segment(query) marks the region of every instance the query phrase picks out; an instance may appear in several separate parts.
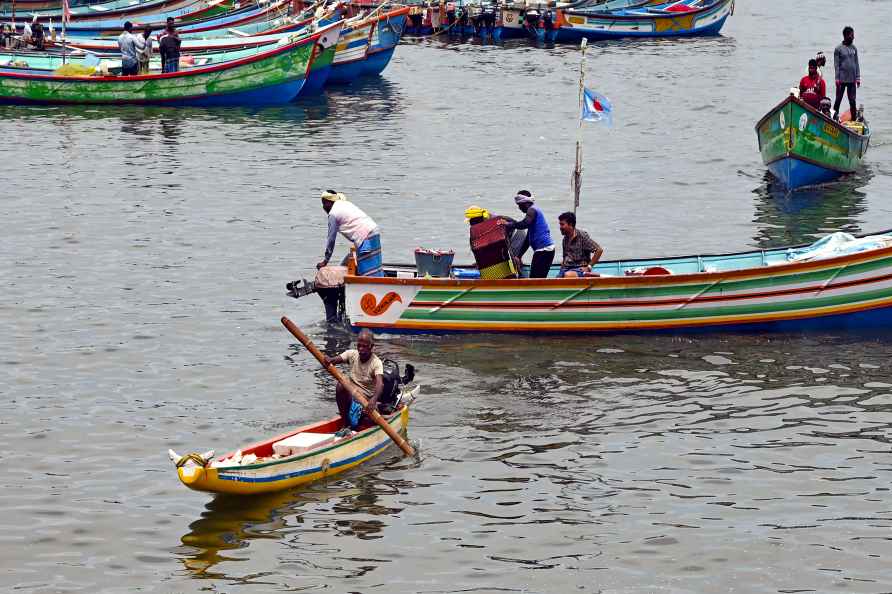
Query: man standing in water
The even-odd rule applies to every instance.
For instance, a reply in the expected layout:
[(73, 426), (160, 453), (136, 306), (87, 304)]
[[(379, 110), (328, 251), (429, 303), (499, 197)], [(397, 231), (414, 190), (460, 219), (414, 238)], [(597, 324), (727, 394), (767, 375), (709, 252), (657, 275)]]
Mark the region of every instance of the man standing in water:
[(383, 376), (383, 362), (373, 353), (374, 337), (370, 330), (362, 329), (359, 334), (356, 349), (347, 350), (335, 357), (326, 357), (326, 362), (336, 365), (347, 362), (350, 366), (349, 380), (363, 395), (368, 402), (365, 409), (354, 400), (349, 390), (339, 382), (336, 388), (336, 400), (339, 412), (343, 422), (343, 427), (336, 435), (342, 437), (349, 434), (350, 430), (359, 430), (361, 426), (370, 424), (369, 413), (375, 410), (384, 387)]
[(839, 112), (844, 91), (847, 95), (850, 107), (850, 116), (853, 120), (857, 117), (856, 94), (856, 88), (861, 85), (859, 59), (857, 50), (853, 43), (854, 39), (854, 29), (850, 26), (846, 26), (843, 30), (843, 42), (834, 49), (834, 61), (836, 85), (836, 94), (834, 106), (834, 119), (839, 120), (840, 116)]

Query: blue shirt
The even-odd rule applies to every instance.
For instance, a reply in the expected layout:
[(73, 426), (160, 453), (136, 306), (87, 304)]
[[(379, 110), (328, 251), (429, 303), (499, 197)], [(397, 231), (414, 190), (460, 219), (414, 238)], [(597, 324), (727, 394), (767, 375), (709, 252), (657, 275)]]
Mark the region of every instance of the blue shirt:
[[(519, 229), (529, 229), (528, 234), (530, 245), (534, 251), (537, 251), (549, 248), (553, 249), (554, 245), (546, 219), (543, 213), (535, 205), (531, 205), (528, 210), (524, 219), (514, 224), (512, 228)], [(533, 220), (529, 221), (531, 212)]]

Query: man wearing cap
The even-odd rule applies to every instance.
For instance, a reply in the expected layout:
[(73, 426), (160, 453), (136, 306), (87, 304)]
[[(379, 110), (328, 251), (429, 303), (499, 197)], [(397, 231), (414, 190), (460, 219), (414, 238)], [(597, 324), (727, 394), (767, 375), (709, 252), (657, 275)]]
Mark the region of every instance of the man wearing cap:
[(352, 203), (346, 200), (344, 195), (333, 190), (327, 190), (321, 194), (322, 207), (328, 215), (328, 233), (324, 259), (317, 264), (317, 269), (327, 265), (333, 252), (337, 235), (339, 232), (357, 248), (357, 276), (384, 276), (382, 267), (383, 263), (379, 228), (373, 219)]
[(525, 215), (524, 219), (507, 224), (508, 231), (519, 229), (528, 229), (528, 238), (530, 246), (533, 250), (533, 256), (531, 262), (529, 278), (546, 278), (548, 274), (555, 255), (555, 247), (551, 237), (549, 227), (545, 216), (535, 204), (532, 194), (526, 190), (520, 190), (515, 197), (515, 202), (518, 207)]

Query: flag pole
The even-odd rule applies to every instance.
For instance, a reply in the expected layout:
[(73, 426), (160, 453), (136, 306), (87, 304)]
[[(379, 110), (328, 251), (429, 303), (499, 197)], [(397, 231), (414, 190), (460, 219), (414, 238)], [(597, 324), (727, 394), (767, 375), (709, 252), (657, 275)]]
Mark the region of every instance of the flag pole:
[(67, 49), (67, 45), (66, 26), (67, 22), (70, 17), (69, 0), (63, 0), (62, 30), (62, 47), (63, 51), (62, 56), (62, 62), (64, 66), (66, 63)]
[[(577, 131), (575, 156), (575, 165), (571, 180), (571, 184), (574, 195), (573, 211), (575, 215), (580, 203), (582, 165), (582, 128), (583, 120), (580, 116)], [(584, 103), (585, 65), (585, 53), (587, 45), (587, 39), (583, 38), (580, 45), (581, 55), (579, 74), (578, 105), (580, 114), (582, 112)]]

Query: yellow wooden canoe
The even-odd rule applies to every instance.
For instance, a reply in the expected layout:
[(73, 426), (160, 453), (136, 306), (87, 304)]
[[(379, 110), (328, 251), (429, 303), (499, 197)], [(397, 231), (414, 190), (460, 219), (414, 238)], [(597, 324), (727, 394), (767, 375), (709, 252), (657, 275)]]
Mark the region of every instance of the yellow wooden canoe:
[[(171, 452), (171, 459), (176, 458), (177, 473), (181, 482), (190, 489), (215, 493), (246, 495), (265, 493), (287, 489), (341, 473), (373, 458), (393, 443), (379, 426), (374, 426), (345, 437), (337, 438), (334, 434), (343, 427), (340, 416), (301, 427), (284, 434), (244, 447), (237, 451), (221, 456), (190, 454), (180, 457)], [(417, 387), (403, 393), (400, 408), (385, 418), (397, 432), (406, 432), (409, 419), (409, 406), (421, 389)], [(315, 445), (299, 446), (297, 451), (282, 455), (283, 447), (281, 442), (302, 442)]]

